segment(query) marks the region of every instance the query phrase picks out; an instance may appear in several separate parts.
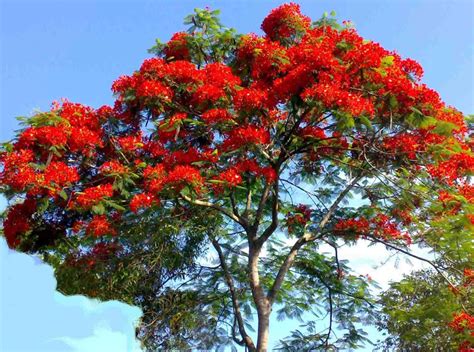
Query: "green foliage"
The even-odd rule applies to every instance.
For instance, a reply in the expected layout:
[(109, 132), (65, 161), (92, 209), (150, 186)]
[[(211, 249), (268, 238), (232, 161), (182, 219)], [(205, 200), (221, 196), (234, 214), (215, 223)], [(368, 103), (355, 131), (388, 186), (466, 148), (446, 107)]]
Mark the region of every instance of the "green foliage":
[(378, 349), (385, 351), (401, 350), (406, 351), (455, 351), (467, 337), (454, 331), (448, 324), (452, 321), (454, 312), (459, 312), (466, 308), (473, 309), (472, 293), (465, 292), (464, 296), (460, 294), (456, 295), (450, 289), (445, 279), (433, 270), (422, 270), (405, 277), (401, 282), (393, 283), (390, 288), (382, 296), (381, 301), (383, 308), (379, 323), (380, 328), (387, 330), (390, 335)]

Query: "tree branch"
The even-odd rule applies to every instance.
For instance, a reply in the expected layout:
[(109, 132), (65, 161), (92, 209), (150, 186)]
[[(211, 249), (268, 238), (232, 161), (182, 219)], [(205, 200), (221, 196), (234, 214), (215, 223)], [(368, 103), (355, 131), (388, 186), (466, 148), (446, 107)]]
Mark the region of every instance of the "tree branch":
[(226, 209), (216, 204), (196, 199), (192, 199), (191, 197), (181, 194), (184, 200), (192, 204), (211, 208), (217, 210), (239, 224), (243, 226), (242, 227), (246, 228), (248, 225), (247, 221), (243, 218), (234, 214)]
[(220, 246), (217, 240), (213, 238), (211, 241), (218, 254), (219, 259), (224, 275), (225, 280), (229, 289), (231, 296), (232, 303), (234, 311), (235, 317), (237, 321), (239, 331), (245, 344), (251, 351), (255, 350), (255, 346), (251, 338), (246, 332), (244, 323), (240, 309), (240, 306), (236, 295), (234, 283), (232, 276), (230, 274), (229, 269), (226, 263), (224, 255)]
[(399, 252), (403, 253), (418, 260), (423, 261), (427, 263), (435, 269), (443, 278), (447, 283), (453, 287), (455, 287), (455, 286), (437, 265), (432, 261), (409, 252), (409, 251), (403, 249), (376, 238), (371, 236), (366, 236), (369, 241), (380, 243)]
[(265, 229), (263, 233), (257, 240), (257, 245), (262, 246), (278, 227), (279, 200), (279, 184), (278, 180), (276, 180), (273, 187), (273, 195), (272, 212), (272, 216), (271, 214), (272, 219), (270, 225)]
[(276, 295), (279, 290), (288, 271), (292, 265), (297, 255), (299, 249), (306, 243), (313, 241), (323, 235), (321, 231), (330, 219), (333, 214), (336, 210), (340, 203), (355, 184), (359, 181), (362, 176), (362, 173), (355, 177), (338, 196), (318, 225), (319, 235), (313, 236), (309, 233), (304, 233), (303, 236), (298, 239), (291, 249), (280, 268), (278, 272), (272, 287), (268, 294), (268, 298), (271, 303), (273, 303)]

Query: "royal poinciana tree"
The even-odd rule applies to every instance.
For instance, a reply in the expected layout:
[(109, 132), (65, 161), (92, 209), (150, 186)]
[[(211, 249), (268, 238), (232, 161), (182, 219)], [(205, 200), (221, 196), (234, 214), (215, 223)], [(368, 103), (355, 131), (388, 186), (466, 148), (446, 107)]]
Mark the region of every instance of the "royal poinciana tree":
[[(9, 247), (39, 255), (55, 267), (59, 291), (122, 301), (140, 306), (145, 313), (136, 334), (149, 350), (211, 349), (236, 343), (251, 351), (267, 351), (270, 335), (270, 316), (303, 320), (304, 326), (279, 342), (286, 351), (353, 349), (367, 340), (361, 327), (374, 321), (379, 303), (372, 295), (370, 278), (354, 273), (339, 256), (340, 248), (361, 242), (384, 245), (387, 249), (416, 257), (434, 270), (433, 287), (444, 287), (452, 305), (436, 319), (438, 331), (449, 334), (451, 345), (467, 351), (472, 341), (472, 257), (474, 188), (470, 180), (474, 166), (472, 128), (461, 112), (444, 104), (437, 93), (420, 82), (423, 71), (419, 64), (360, 37), (348, 22), (341, 25), (327, 15), (315, 23), (301, 13), (297, 4), (285, 4), (273, 10), (262, 22), (263, 35), (241, 35), (220, 25), (216, 11), (198, 9), (184, 21), (191, 28), (150, 49), (156, 56), (145, 60), (136, 72), (118, 78), (111, 87), (116, 97), (114, 105), (96, 109), (64, 100), (53, 104), (52, 109), (21, 120), (24, 126), (13, 141), (5, 144), (1, 157), (1, 191), (9, 200), (2, 227)], [(393, 335), (387, 346), (403, 346), (405, 328), (397, 329), (395, 310), (388, 310), (383, 325)], [(403, 284), (385, 295), (386, 306), (401, 300)], [(431, 247), (433, 252), (427, 259), (413, 253), (411, 247)]]

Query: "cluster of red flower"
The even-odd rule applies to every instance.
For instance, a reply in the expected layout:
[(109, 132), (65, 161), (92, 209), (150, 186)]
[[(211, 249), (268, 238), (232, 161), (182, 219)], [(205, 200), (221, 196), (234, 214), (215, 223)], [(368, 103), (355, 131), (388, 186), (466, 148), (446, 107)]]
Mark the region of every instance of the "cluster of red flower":
[[(222, 197), (222, 190), (233, 191), (236, 186), (254, 182), (270, 184), (276, 182), (281, 171), (277, 164), (292, 158), (297, 161), (295, 172), (324, 170), (325, 164), (347, 159), (358, 150), (374, 148), (367, 155), (389, 168), (405, 157), (405, 166), (413, 170), (427, 169), (435, 181), (453, 185), (466, 184), (465, 176), (474, 171), (473, 147), (462, 140), (467, 131), (461, 112), (445, 106), (438, 94), (419, 82), (423, 72), (419, 64), (382, 48), (379, 44), (365, 40), (350, 28), (337, 30), (328, 25), (312, 26), (309, 18), (301, 14), (298, 4), (286, 4), (272, 11), (262, 23), (265, 36), (245, 35), (239, 38), (235, 48), (223, 62), (197, 63), (203, 52), (196, 54), (196, 37), (191, 33), (176, 33), (164, 47), (160, 57), (145, 60), (138, 71), (129, 76), (122, 76), (113, 83), (112, 90), (117, 97), (113, 107), (103, 106), (97, 110), (67, 101), (55, 104), (50, 112), (34, 116), (9, 149), (1, 154), (0, 185), (26, 199), (40, 200), (46, 196), (52, 205), (64, 207), (65, 199), (70, 199), (68, 210), (87, 223), (89, 234), (114, 234), (113, 230), (106, 225), (107, 217), (99, 215), (90, 221), (92, 207), (100, 204), (107, 208), (113, 196), (118, 204), (128, 204), (132, 212), (158, 204), (158, 198), (177, 196), (185, 187), (209, 199)], [(390, 238), (409, 240), (407, 236), (399, 231), (394, 221), (380, 217), (365, 224), (361, 218), (336, 224), (336, 231), (355, 229), (362, 232), (387, 226)], [(13, 238), (27, 232), (32, 214), (12, 209), (8, 213), (6, 224), (21, 223), (20, 230), (10, 231), (10, 243), (17, 243)], [(407, 117), (414, 112), (432, 117), (453, 133), (439, 132), (434, 125), (417, 129)], [(380, 137), (372, 143), (361, 127), (363, 121), (382, 127)], [(449, 146), (450, 153), (431, 153), (431, 145)], [(408, 225), (407, 214), (393, 214)], [(145, 132), (144, 126), (150, 121), (155, 128)], [(358, 163), (355, 157), (346, 164)]]
[(300, 205), (296, 206), (293, 212), (289, 212), (286, 217), (286, 223), (289, 233), (294, 233), (299, 229), (304, 228), (311, 219), (312, 210), (309, 206), (302, 204), (298, 204)]
[(376, 216), (369, 220), (363, 217), (347, 219), (341, 219), (334, 225), (333, 230), (335, 234), (348, 234), (355, 235), (356, 239), (360, 237), (373, 236), (377, 238), (381, 238), (389, 241), (393, 240), (398, 241), (402, 241), (409, 245), (411, 244), (412, 240), (410, 236), (407, 232), (402, 232), (399, 228), (400, 226), (391, 218), (384, 214), (377, 214)]
[[(453, 320), (449, 323), (449, 327), (459, 333), (467, 333), (474, 338), (474, 317), (468, 313), (464, 311), (453, 314)], [(470, 352), (474, 349), (474, 345), (468, 341), (464, 341), (459, 347), (458, 351), (463, 352)]]
[(94, 215), (88, 224), (86, 228), (86, 234), (97, 237), (100, 237), (106, 235), (116, 235), (116, 230), (114, 229), (106, 215)]
[(139, 209), (144, 209), (148, 208), (157, 203), (158, 203), (158, 198), (152, 194), (150, 193), (142, 193), (134, 195), (130, 202), (129, 207), (130, 205), (130, 210), (135, 213), (138, 213)]
[(36, 202), (33, 198), (28, 198), (22, 203), (16, 204), (9, 208), (8, 216), (3, 223), (3, 229), (8, 245), (12, 248), (16, 247), (20, 242), (20, 236), (28, 232), (31, 228), (31, 216), (36, 210)]
[(87, 210), (98, 204), (105, 198), (109, 198), (113, 196), (114, 192), (112, 184), (108, 183), (86, 188), (83, 192), (77, 194), (70, 206), (72, 208), (80, 208), (84, 210)]

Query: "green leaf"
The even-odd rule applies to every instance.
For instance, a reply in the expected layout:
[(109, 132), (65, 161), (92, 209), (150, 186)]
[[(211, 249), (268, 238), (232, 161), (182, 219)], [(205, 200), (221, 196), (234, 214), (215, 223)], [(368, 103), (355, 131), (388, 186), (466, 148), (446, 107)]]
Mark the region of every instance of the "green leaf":
[(92, 212), (97, 215), (101, 215), (105, 214), (105, 208), (103, 204), (101, 203), (98, 204), (92, 207)]
[(391, 55), (389, 55), (384, 57), (381, 60), (381, 67), (389, 67), (393, 65), (395, 57)]
[(396, 109), (398, 106), (398, 101), (395, 96), (390, 94), (389, 99), (389, 105), (391, 109)]
[(68, 198), (68, 197), (67, 193), (63, 190), (62, 189), (59, 193), (58, 191), (59, 196), (65, 200), (69, 199)]
[(436, 120), (436, 126), (433, 130), (433, 132), (439, 135), (448, 136), (452, 135), (453, 131), (458, 128), (458, 126), (452, 123), (438, 120), (437, 122)]
[(48, 198), (41, 198), (38, 202), (37, 208), (37, 212), (40, 213), (44, 213), (48, 208), (50, 203)]
[(367, 127), (367, 128), (371, 130), (373, 129), (372, 124), (369, 118), (365, 116), (363, 116), (363, 115), (359, 117), (361, 123)]
[(105, 203), (109, 206), (110, 206), (115, 209), (121, 211), (125, 211), (126, 209), (122, 206), (121, 206), (114, 202), (109, 200), (105, 200)]

